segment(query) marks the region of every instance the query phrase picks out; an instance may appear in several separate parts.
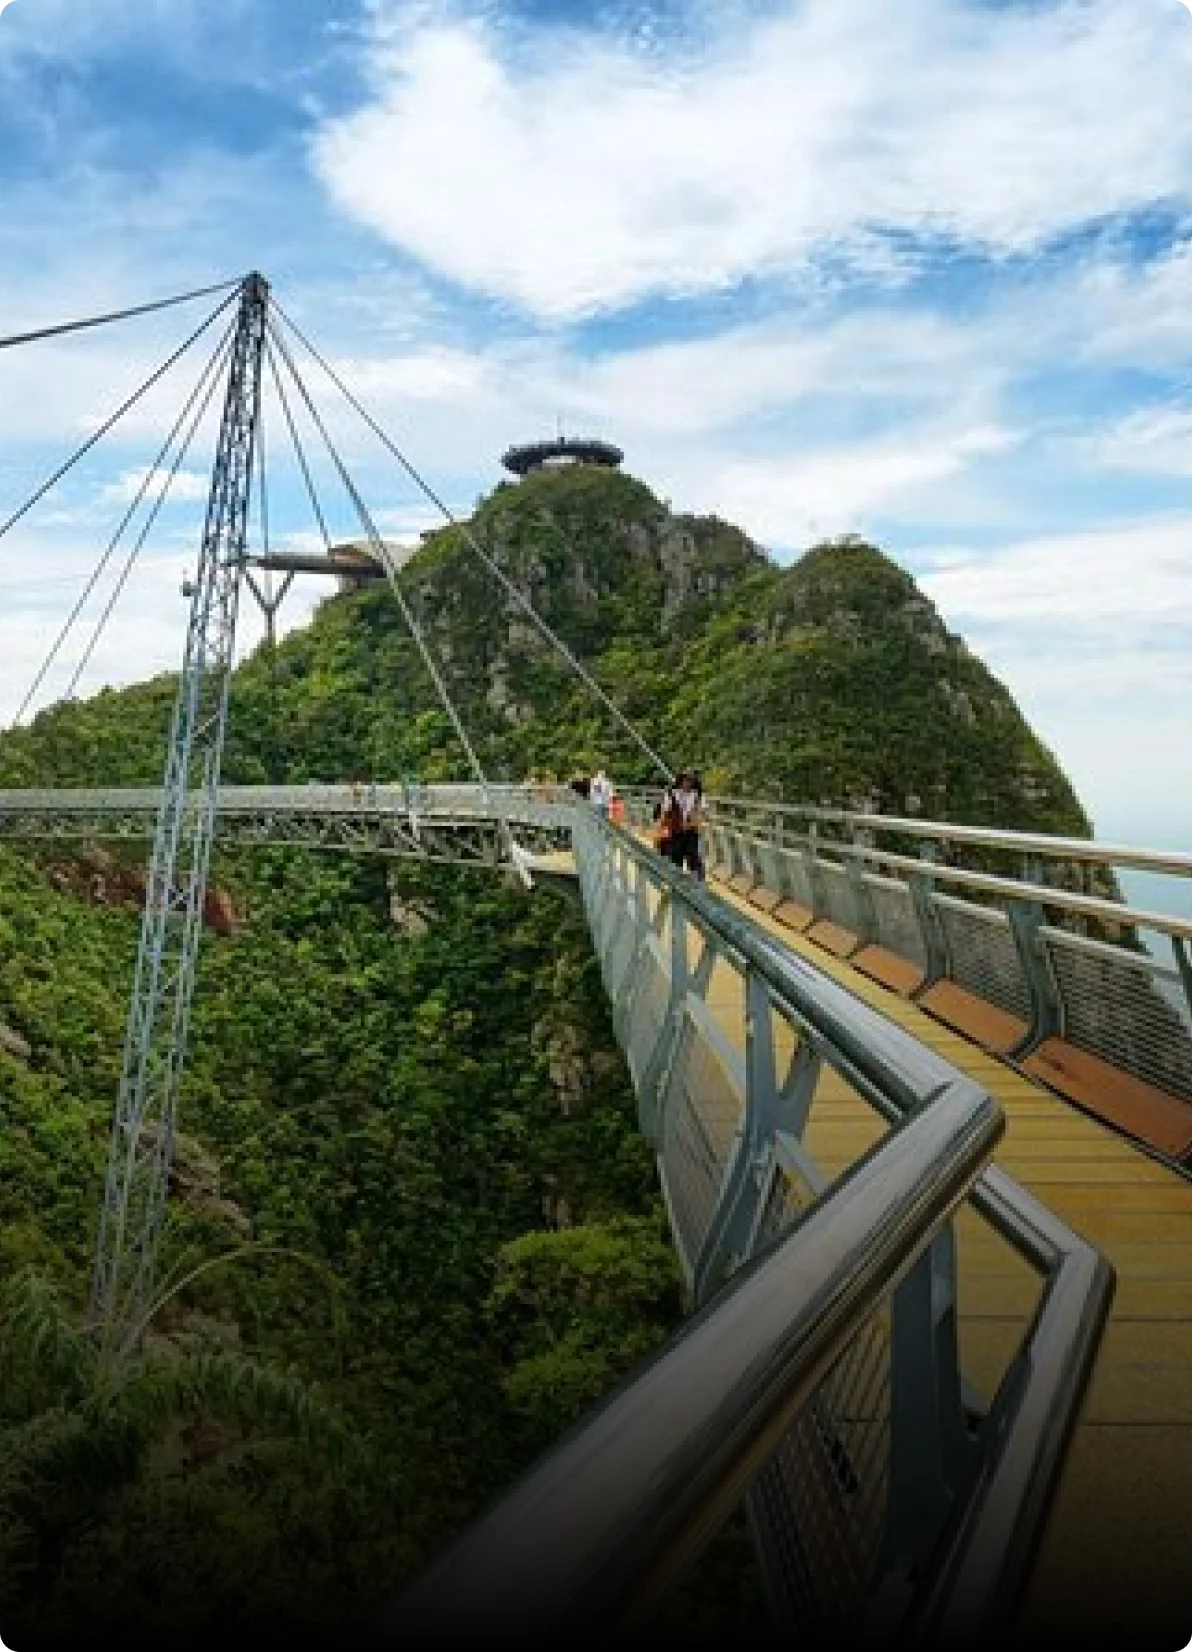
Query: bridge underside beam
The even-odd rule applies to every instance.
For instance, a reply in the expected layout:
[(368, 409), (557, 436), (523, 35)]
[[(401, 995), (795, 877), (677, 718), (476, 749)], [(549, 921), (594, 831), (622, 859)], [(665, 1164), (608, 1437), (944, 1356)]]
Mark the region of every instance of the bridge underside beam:
[[(510, 865), (505, 837), (498, 822), (478, 820), (430, 820), (384, 812), (342, 814), (263, 811), (259, 813), (225, 813), (217, 819), (217, 840), (221, 846), (285, 846), (339, 851), (496, 868)], [(107, 809), (90, 814), (84, 811), (33, 813), (0, 817), (0, 841), (15, 842), (145, 841), (152, 838), (156, 820), (151, 811), (136, 809), (116, 813)], [(566, 831), (526, 823), (517, 828), (521, 845), (532, 854), (548, 854), (567, 844)]]

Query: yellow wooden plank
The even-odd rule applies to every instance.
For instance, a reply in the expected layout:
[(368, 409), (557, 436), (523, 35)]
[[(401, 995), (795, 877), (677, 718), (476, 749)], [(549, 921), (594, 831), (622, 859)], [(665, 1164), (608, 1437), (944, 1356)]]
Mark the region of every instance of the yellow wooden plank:
[[(1192, 1185), (1078, 1109), (935, 1021), (922, 1010), (738, 901), (754, 922), (980, 1083), (1001, 1102), (1009, 1124), (996, 1161), (1062, 1219), (1106, 1252), (1119, 1275), (1111, 1317), (1037, 1575), (1032, 1621), (1041, 1624), (1068, 1587), (1081, 1586), (1099, 1600), (1097, 1626), (1142, 1622), (1139, 1610), (1115, 1617), (1110, 1598), (1150, 1593), (1163, 1605), (1186, 1554), (1185, 1513), (1192, 1495)], [(1025, 1336), (1042, 1287), (1027, 1264), (969, 1207), (957, 1217), (959, 1338), (965, 1375), (991, 1397)], [(818, 1087), (807, 1144), (829, 1173), (840, 1174), (886, 1132), (887, 1126), (834, 1075), (826, 1074)], [(726, 1014), (744, 1016), (739, 994), (721, 997)], [(1138, 1472), (1139, 1453), (1155, 1472)], [(1192, 1628), (1185, 1590), (1186, 1631)], [(1121, 1561), (1101, 1565), (1112, 1551)]]
[[(1116, 1211), (1143, 1211), (1192, 1214), (1191, 1190), (1177, 1183), (1165, 1185), (1161, 1182), (1131, 1179), (1125, 1169), (1117, 1167), (1111, 1175), (1096, 1176), (1090, 1172), (1106, 1170), (1102, 1165), (1065, 1166), (1045, 1163), (1035, 1165), (1029, 1181), (1039, 1197), (1060, 1215), (1068, 1212), (1079, 1213), (1083, 1221), (1088, 1211), (1105, 1211), (1107, 1203)], [(999, 1158), (999, 1162), (1012, 1174), (1016, 1174), (1007, 1161)]]
[(1081, 1213), (1078, 1221), (1074, 1219), (1069, 1223), (1093, 1244), (1105, 1249), (1112, 1259), (1116, 1241), (1123, 1240), (1192, 1245), (1192, 1214), (1164, 1212), (1126, 1211), (1102, 1208)]
[(1188, 1503), (1192, 1477), (1192, 1427), (1166, 1427), (1146, 1429), (1085, 1426), (1072, 1445), (1051, 1521), (1026, 1598), (1022, 1627), (1031, 1645), (1082, 1645), (1160, 1648), (1184, 1646), (1192, 1632), (1192, 1598), (1188, 1585)]
[(1093, 1376), (1083, 1413), (1081, 1427), (1108, 1423), (1125, 1427), (1133, 1425), (1139, 1430), (1169, 1424), (1192, 1426), (1192, 1385), (1185, 1370), (1175, 1366), (1119, 1362), (1112, 1364), (1099, 1364)]

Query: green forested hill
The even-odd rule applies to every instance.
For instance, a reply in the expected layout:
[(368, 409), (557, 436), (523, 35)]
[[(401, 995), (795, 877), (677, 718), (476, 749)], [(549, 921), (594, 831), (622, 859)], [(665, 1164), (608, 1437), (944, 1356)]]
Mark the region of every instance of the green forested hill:
[[(710, 791), (749, 791), (793, 801), (871, 804), (886, 810), (1082, 834), (1089, 826), (1057, 764), (1027, 726), (1008, 692), (946, 627), (908, 575), (872, 546), (852, 539), (816, 547), (790, 568), (778, 568), (738, 530), (717, 519), (674, 516), (640, 482), (616, 472), (578, 467), (500, 486), (474, 513), (472, 532), (671, 764), (700, 767)], [(230, 781), (385, 778), (412, 771), (431, 779), (466, 775), (465, 761), (388, 590), (377, 588), (325, 603), (310, 627), (243, 665), (237, 676), (226, 776)], [(653, 780), (637, 749), (512, 604), (455, 529), (431, 535), (401, 577), (481, 756), (495, 777), (520, 778), (535, 767), (563, 775), (601, 762), (622, 779)], [(168, 678), (143, 687), (53, 709), (0, 743), (0, 784), (31, 784), (40, 773), (62, 782), (156, 781), (173, 691)]]
[[(384, 866), (286, 850), (217, 855), (213, 873), (245, 920), (234, 936), (208, 935), (200, 963), (167, 1262), (202, 1271), (156, 1315), (142, 1363), (105, 1388), (67, 1349), (85, 1299), (138, 923), (130, 868), (102, 849), (71, 856), (0, 848), (0, 1629), (18, 1649), (79, 1625), (331, 1624), (389, 1594), (678, 1318), (678, 1285), (652, 1171), (576, 904), (563, 893), (514, 889), (485, 874)], [(1081, 833), (1089, 828), (1070, 787), (998, 683), (945, 628), (908, 576), (874, 548), (853, 540), (819, 547), (785, 570), (724, 521), (677, 516), (629, 476), (580, 468), (498, 488), (476, 511), (473, 531), (660, 751), (703, 770), (708, 787)], [(238, 669), (224, 778), (233, 781), (465, 776), (465, 764), (388, 590), (330, 599), (307, 628)], [(489, 772), (501, 778), (605, 764), (618, 779), (650, 779), (640, 757), (516, 612), (454, 529), (431, 536), (402, 576)], [(158, 782), (174, 686), (169, 677), (52, 709), (0, 739), (0, 786)], [(742, 1572), (730, 1566), (716, 1597), (731, 1615)]]

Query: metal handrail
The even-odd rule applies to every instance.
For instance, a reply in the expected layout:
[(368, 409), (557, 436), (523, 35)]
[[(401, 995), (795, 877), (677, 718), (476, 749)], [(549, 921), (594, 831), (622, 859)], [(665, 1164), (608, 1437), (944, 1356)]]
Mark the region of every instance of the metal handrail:
[[(1098, 841), (952, 823), (738, 797), (731, 795), (709, 795), (705, 801), (710, 811), (725, 806), (768, 814), (844, 825), (863, 830), (888, 831), (926, 839), (942, 840), (975, 846), (1001, 848), (1027, 854), (1192, 877), (1192, 853), (1102, 843)], [(647, 788), (625, 788), (623, 796), (650, 799), (659, 794)]]
[[(1024, 854), (1192, 877), (1192, 853), (1101, 843), (1097, 841), (831, 809), (728, 796), (707, 798), (708, 809), (740, 808), (770, 815), (842, 824), (862, 830), (889, 831), (921, 838), (1017, 851)], [(52, 807), (68, 811), (98, 807), (152, 807), (161, 794), (157, 786), (137, 788), (0, 789), (0, 812), (32, 812)], [(220, 809), (292, 802), (313, 803), (318, 796), (334, 802), (352, 795), (352, 785), (319, 783), (273, 787), (224, 785), (220, 790)], [(488, 789), (493, 796), (576, 806), (569, 788), (552, 785), (493, 783)], [(418, 786), (419, 795), (480, 793), (482, 788), (470, 784)], [(389, 797), (404, 790), (400, 783), (363, 783), (364, 789)], [(627, 787), (622, 790), (623, 797), (649, 801), (658, 795), (650, 789)], [(829, 840), (831, 848), (843, 850), (859, 847)], [(932, 868), (942, 876), (944, 867)], [(1063, 892), (1049, 889), (1051, 897)]]
[[(460, 784), (344, 783), (313, 783), (287, 785), (221, 785), (218, 796), (219, 813), (266, 810), (391, 809), (416, 804), (420, 813), (465, 810), (469, 816), (495, 816), (501, 804), (569, 808), (577, 803), (573, 794), (543, 796), (529, 786)], [(161, 787), (148, 787), (0, 789), (0, 816), (51, 813), (93, 813), (154, 810), (160, 805)]]
[(1029, 1577), (1036, 1539), (1051, 1506), (1111, 1305), (1117, 1277), (1104, 1255), (1074, 1234), (1054, 1214), (995, 1165), (984, 1170), (971, 1195), (974, 1208), (1033, 1266), (1049, 1255), (1049, 1279), (1023, 1344), (1004, 1379), (1000, 1393), (1014, 1398), (1014, 1428), (952, 1534), (949, 1557), (940, 1565), (936, 1584), (916, 1612), (918, 1634), (948, 1646), (964, 1644), (998, 1627), (1008, 1627)]
[(994, 1099), (959, 1074), (851, 1170), (799, 1227), (743, 1268), (655, 1357), (546, 1457), (394, 1606), (378, 1626), (393, 1637), (421, 1630), (438, 1634), (555, 1628), (627, 1628), (641, 1621), (733, 1510), (816, 1384), (961, 1201), (1001, 1136), (1005, 1121)]
[[(917, 875), (929, 875), (933, 881), (957, 885), (1010, 899), (1029, 901), (1120, 926), (1133, 926), (1192, 940), (1192, 919), (1186, 919), (1092, 896), (1078, 894), (1060, 888), (933, 862), (927, 866), (922, 860), (865, 845), (800, 837), (769, 845), (780, 850), (813, 845), (819, 858), (830, 862), (836, 857), (876, 864)], [(744, 841), (764, 845), (769, 842), (726, 822), (726, 829), (735, 831)]]
[(618, 830), (581, 815), (577, 859), (611, 832), (618, 849), (750, 969), (853, 1070), (865, 1091), (895, 1127), (770, 1251), (746, 1266), (642, 1373), (628, 1381), (465, 1536), (386, 1617), (384, 1629), (451, 1631), (637, 1623), (731, 1510), (819, 1379), (971, 1188), (976, 1208), (1046, 1276), (1046, 1284), (1012, 1379), (998, 1392), (992, 1436), (998, 1443), (976, 1495), (965, 1507), (932, 1594), (921, 1605), (917, 1631), (928, 1639), (959, 1621), (984, 1623), (1019, 1596), (1030, 1559), (1029, 1543), (1046, 1511), (1092, 1368), (1112, 1293), (1113, 1273), (1106, 1260), (1000, 1172), (980, 1169), (1004, 1127), (996, 1102), (937, 1055)]

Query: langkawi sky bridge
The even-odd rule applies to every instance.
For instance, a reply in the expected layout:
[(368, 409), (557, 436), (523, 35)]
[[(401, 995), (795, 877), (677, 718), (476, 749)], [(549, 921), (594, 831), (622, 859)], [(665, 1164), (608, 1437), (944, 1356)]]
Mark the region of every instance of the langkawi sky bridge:
[[(1116, 1634), (1129, 1644), (1179, 1647), (1192, 1633), (1184, 1514), (1192, 1477), (1192, 922), (1109, 899), (1116, 870), (1190, 878), (1192, 855), (752, 799), (709, 799), (709, 886), (689, 881), (644, 841), (652, 794), (629, 790), (627, 821), (614, 826), (568, 790), (507, 784), (486, 773), (400, 580), (400, 555), (384, 540), (307, 380), (312, 366), (489, 570), (496, 595), (534, 626), (664, 780), (671, 770), (463, 522), (459, 523), (344, 379), (253, 274), (230, 284), (0, 340), (3, 350), (212, 298), (216, 308), (0, 527), (0, 541), (203, 337), (219, 337), (152, 466), (29, 687), (18, 717), (30, 707), (119, 548), (125, 557), (69, 684), (73, 694), (216, 396), (223, 399), (164, 775), (156, 787), (0, 792), (0, 838), (11, 844), (105, 838), (153, 844), (97, 1241), (90, 1321), (101, 1347), (116, 1358), (141, 1336), (162, 1240), (212, 842), (268, 843), (486, 867), (577, 886), (660, 1179), (693, 1313), (685, 1329), (544, 1459), (381, 1619), (377, 1632), (623, 1629), (643, 1622), (743, 1501), (776, 1623), (812, 1636), (849, 1630), (936, 1644), (987, 1634)], [(220, 773), (241, 596), (246, 587), (272, 621), (296, 574), (343, 571), (302, 434), (317, 436), (360, 525), (353, 561), (383, 575), (459, 742), (468, 777), (450, 786), (221, 786)], [(269, 543), (264, 390), (269, 388), (326, 554), (289, 557)]]

